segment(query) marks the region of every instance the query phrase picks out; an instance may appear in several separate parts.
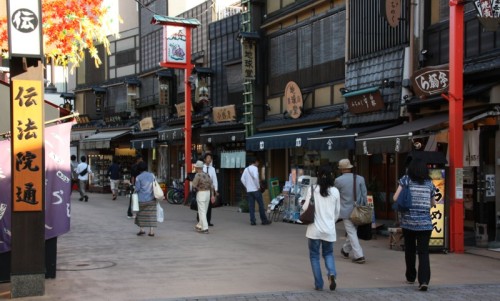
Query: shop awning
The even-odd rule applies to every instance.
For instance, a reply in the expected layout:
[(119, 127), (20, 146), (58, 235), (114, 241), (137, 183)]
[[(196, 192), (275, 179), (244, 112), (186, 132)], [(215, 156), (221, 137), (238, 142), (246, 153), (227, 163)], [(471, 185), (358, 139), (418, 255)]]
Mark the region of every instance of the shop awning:
[(96, 130), (94, 129), (92, 130), (77, 131), (73, 130), (71, 132), (71, 136), (70, 141), (80, 141), (85, 139), (95, 134)]
[(101, 149), (110, 148), (111, 141), (119, 138), (129, 134), (132, 130), (121, 130), (117, 131), (111, 131), (101, 132), (84, 139), (80, 141), (80, 149)]
[(200, 134), (200, 142), (204, 144), (210, 143), (217, 144), (236, 142), (240, 141), (241, 142), (245, 142), (245, 130), (228, 130), (224, 131), (210, 132)]
[(156, 147), (156, 143), (157, 139), (156, 137), (147, 137), (149, 138), (134, 139), (130, 141), (131, 145), (131, 148), (138, 149), (152, 149)]
[(363, 127), (343, 128), (329, 129), (318, 135), (307, 138), (307, 143), (306, 148), (312, 150), (355, 150), (355, 138), (360, 134), (379, 130), (390, 126), (390, 124), (385, 124), (383, 125), (376, 125)]
[[(356, 154), (403, 153), (411, 151), (411, 138), (417, 134), (420, 136), (428, 134), (429, 135), (436, 131), (447, 127), (447, 125), (449, 118), (449, 113), (443, 113), (426, 117), (425, 117), (382, 130), (367, 134), (356, 138)], [(468, 110), (463, 113), (464, 119), (480, 112), (482, 110)], [(426, 133), (418, 133), (425, 129)]]
[(247, 138), (246, 141), (246, 150), (257, 151), (271, 149), (279, 149), (292, 148), (305, 147), (308, 137), (321, 133), (327, 127), (323, 126), (322, 127), (304, 128), (300, 128), (288, 130), (265, 132), (259, 133)]
[(181, 126), (173, 127), (169, 127), (165, 129), (158, 130), (158, 141), (167, 142), (184, 139), (184, 127), (183, 125)]

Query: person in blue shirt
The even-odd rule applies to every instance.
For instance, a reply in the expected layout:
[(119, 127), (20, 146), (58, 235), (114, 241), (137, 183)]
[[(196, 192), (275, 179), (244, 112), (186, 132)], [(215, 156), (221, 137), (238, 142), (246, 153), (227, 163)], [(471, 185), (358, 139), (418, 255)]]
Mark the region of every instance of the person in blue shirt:
[(135, 224), (139, 226), (140, 230), (136, 235), (141, 236), (145, 234), (144, 228), (149, 226), (149, 236), (155, 236), (154, 230), (157, 226), (157, 204), (153, 190), (153, 184), (155, 177), (153, 174), (147, 171), (147, 163), (143, 161), (140, 161), (137, 166), (139, 174), (135, 179), (135, 191), (138, 195), (139, 203), (139, 212), (136, 213)]
[[(436, 189), (429, 176), (429, 171), (424, 161), (414, 158), (409, 164), (407, 172), (399, 181), (399, 185), (393, 197), (396, 201), (404, 185), (408, 185), (411, 195), (412, 203), (409, 211), (401, 212), (401, 226), (404, 238), (406, 271), (405, 275), (407, 284), (414, 284), (418, 274), (419, 291), (427, 291), (431, 274), (429, 256), (429, 242), (433, 228), (430, 211), (431, 207), (435, 205), (434, 195)], [(416, 265), (416, 256), (417, 252), (419, 264), (417, 274)]]

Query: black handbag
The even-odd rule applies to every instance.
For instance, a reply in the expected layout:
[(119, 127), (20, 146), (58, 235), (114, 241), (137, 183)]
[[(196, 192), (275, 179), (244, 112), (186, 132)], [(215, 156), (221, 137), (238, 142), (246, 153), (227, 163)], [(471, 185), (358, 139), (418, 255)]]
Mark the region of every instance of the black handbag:
[(198, 211), (198, 209), (196, 197), (196, 190), (195, 192), (194, 190), (190, 192), (188, 197), (189, 201), (190, 207), (191, 210)]
[(307, 208), (300, 216), (299, 219), (302, 223), (303, 224), (307, 225), (313, 223), (314, 223), (315, 210), (314, 197), (314, 191), (312, 185), (311, 186), (311, 196), (308, 207)]

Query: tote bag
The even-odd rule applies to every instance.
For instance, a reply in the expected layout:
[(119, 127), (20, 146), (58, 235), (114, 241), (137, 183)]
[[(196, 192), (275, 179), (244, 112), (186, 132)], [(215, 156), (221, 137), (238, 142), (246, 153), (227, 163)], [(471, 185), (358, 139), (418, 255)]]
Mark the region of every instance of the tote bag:
[(363, 225), (368, 224), (372, 222), (372, 209), (371, 207), (366, 205), (367, 202), (365, 201), (365, 205), (358, 205), (356, 202), (357, 198), (356, 187), (357, 186), (356, 179), (356, 174), (353, 173), (353, 196), (355, 201), (354, 202), (354, 208), (350, 216), (351, 221), (356, 225)]
[(162, 189), (156, 179), (156, 177), (153, 182), (153, 190), (155, 199), (159, 199), (160, 200), (164, 199), (164, 194)]

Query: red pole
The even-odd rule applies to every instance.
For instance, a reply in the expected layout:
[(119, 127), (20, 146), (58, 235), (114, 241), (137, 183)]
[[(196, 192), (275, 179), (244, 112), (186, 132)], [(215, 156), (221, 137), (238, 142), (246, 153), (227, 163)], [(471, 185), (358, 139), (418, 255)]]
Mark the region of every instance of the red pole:
[[(191, 140), (192, 142), (191, 136), (192, 132), (191, 125), (191, 88), (189, 80), (191, 73), (192, 66), (191, 63), (191, 27), (186, 27), (186, 67), (184, 80), (185, 90), (185, 155), (185, 174), (184, 179), (188, 178), (186, 173), (191, 172)], [(189, 181), (185, 181), (184, 186), (184, 193), (185, 199), (186, 201), (189, 193)]]
[(450, 251), (457, 253), (464, 253), (464, 227), (463, 220), (464, 216), (463, 197), (463, 91), (463, 51), (464, 43), (463, 39), (464, 35), (464, 3), (460, 0), (450, 0), (450, 19), (449, 26), (450, 30), (449, 51), (449, 71), (450, 75), (449, 92), (449, 129), (450, 189)]

